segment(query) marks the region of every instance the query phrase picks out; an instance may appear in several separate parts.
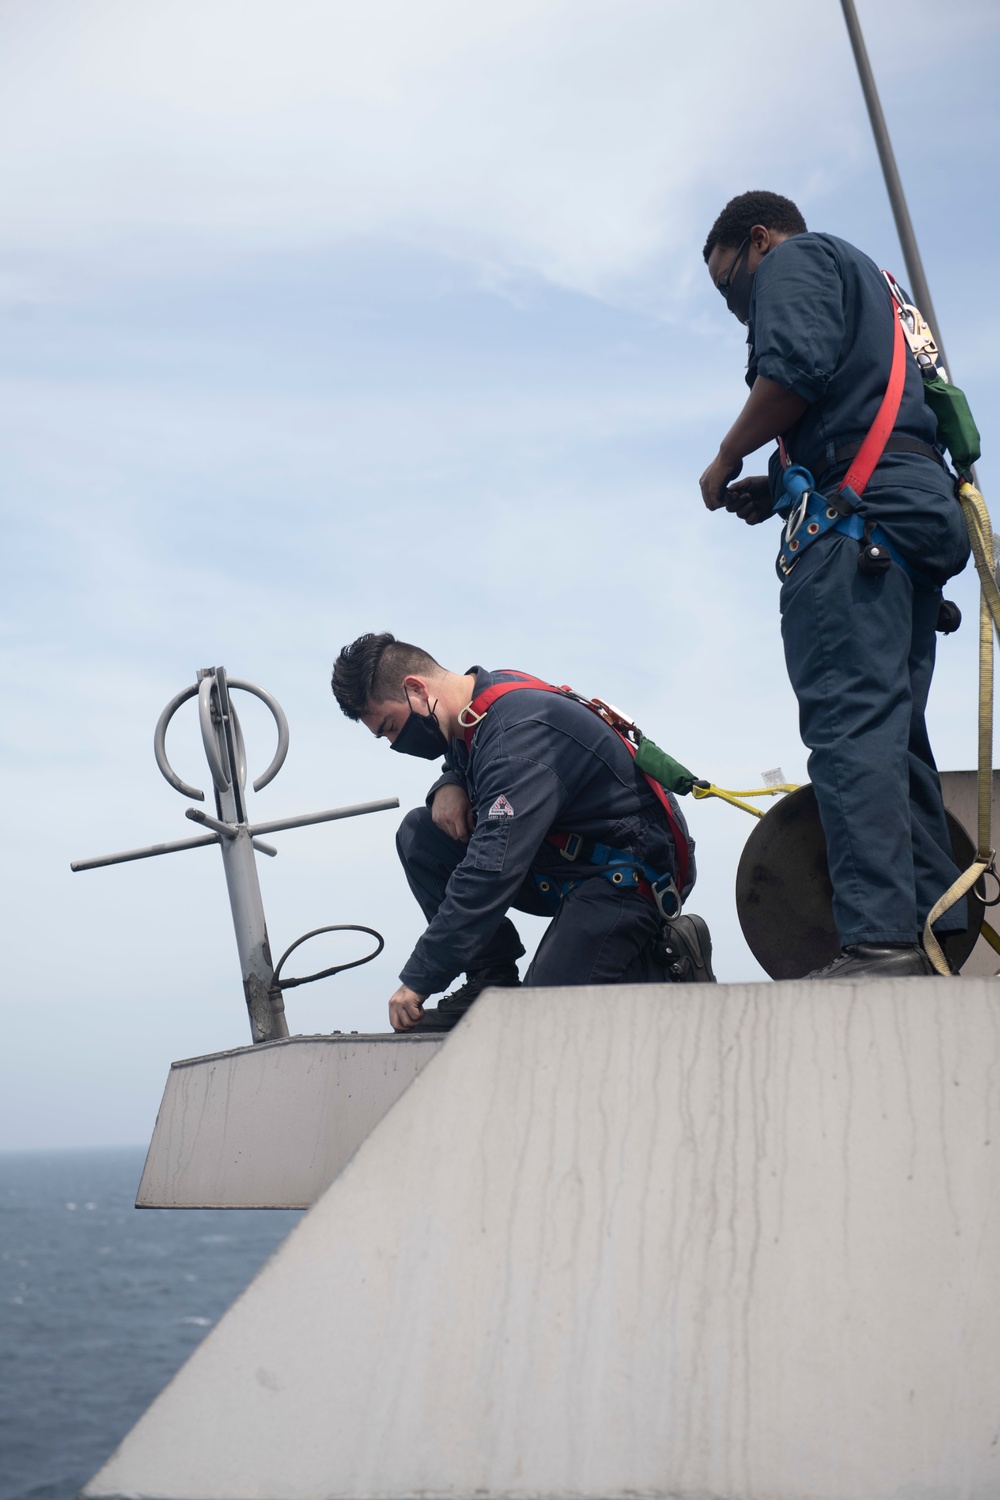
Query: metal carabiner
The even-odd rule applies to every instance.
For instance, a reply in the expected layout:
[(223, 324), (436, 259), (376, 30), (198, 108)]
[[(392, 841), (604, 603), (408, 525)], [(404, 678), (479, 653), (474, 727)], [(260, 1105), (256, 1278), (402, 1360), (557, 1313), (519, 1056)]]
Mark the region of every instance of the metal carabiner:
[(804, 523), (808, 512), (809, 502), (815, 492), (807, 489), (803, 493), (802, 498), (795, 510), (790, 513), (786, 523), (784, 534), (785, 545), (789, 545), (792, 542)]
[(811, 472), (801, 465), (792, 464), (785, 469), (782, 482), (787, 496), (794, 507), (789, 513), (784, 532), (785, 546), (789, 545), (795, 537), (806, 519), (810, 499), (815, 491), (814, 487), (815, 483)]

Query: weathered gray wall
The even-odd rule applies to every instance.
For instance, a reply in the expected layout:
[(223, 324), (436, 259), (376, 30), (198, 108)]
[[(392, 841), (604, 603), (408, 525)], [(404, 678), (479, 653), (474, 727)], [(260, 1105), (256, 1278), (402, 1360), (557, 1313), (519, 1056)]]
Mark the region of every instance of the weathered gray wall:
[(90, 1500), (139, 1495), (171, 1500), (316, 1500), (321, 1497), (665, 1496), (738, 1500), (996, 1500), (1000, 1486), (1000, 989), (991, 979), (923, 979), (859, 986), (809, 983), (490, 993), (441, 1049), (85, 1491)]
[(295, 1037), (174, 1063), (168, 1077), (137, 1196), (137, 1207), (304, 1208), (312, 1205), (442, 1043), (443, 1036), (399, 1036), (389, 1033), (375, 1036), (341, 1035)]

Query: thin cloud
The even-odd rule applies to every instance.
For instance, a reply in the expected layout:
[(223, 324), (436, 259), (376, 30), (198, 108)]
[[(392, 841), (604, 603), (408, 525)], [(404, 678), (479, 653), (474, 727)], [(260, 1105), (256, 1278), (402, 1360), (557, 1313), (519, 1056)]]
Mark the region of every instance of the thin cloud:
[[(519, 268), (594, 294), (645, 272), (673, 248), (694, 238), (689, 212), (756, 178), (764, 158), (796, 187), (825, 191), (817, 161), (849, 162), (868, 146), (861, 118), (836, 106), (838, 95), (857, 89), (839, 11), (782, 0), (697, 6), (653, 0), (514, 0), (501, 7), (446, 0), (374, 0), (366, 6), (179, 1), (167, 6), (42, 2), (0, 12), (6, 60), (0, 107), (2, 235), (9, 253), (88, 245), (141, 275), (144, 260), (208, 258), (375, 235), (497, 268)], [(809, 81), (822, 57), (824, 107)], [(911, 36), (928, 8), (924, 3), (907, 12)], [(885, 22), (872, 16), (872, 46), (880, 45)]]

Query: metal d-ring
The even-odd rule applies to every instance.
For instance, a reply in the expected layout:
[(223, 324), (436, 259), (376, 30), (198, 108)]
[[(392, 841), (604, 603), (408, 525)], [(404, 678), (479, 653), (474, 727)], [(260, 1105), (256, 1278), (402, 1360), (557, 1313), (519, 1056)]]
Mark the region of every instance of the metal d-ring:
[[(981, 898), (986, 908), (1000, 905), (1000, 877), (992, 865), (984, 871), (976, 885), (976, 893), (980, 894), (979, 888), (981, 884)], [(985, 881), (987, 876), (992, 877), (997, 886), (997, 892), (992, 900), (986, 900), (986, 888)]]

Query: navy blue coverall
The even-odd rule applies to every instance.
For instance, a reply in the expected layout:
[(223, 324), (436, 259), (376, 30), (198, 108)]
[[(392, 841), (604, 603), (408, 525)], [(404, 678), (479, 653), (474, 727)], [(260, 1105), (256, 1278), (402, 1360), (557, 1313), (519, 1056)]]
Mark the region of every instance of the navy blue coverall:
[[(452, 740), (443, 775), (430, 791), (427, 806), (409, 812), (399, 828), (397, 846), (407, 880), (429, 923), (402, 971), (401, 981), (422, 996), (442, 992), (459, 973), (513, 962), (526, 951), (506, 913), (511, 906), (538, 915), (554, 915), (523, 982), (535, 986), (593, 984), (664, 979), (648, 950), (661, 921), (653, 903), (633, 887), (615, 886), (592, 863), (570, 862), (544, 839), (551, 832), (576, 833), (593, 841), (631, 855), (658, 873), (677, 875), (677, 854), (663, 809), (617, 734), (585, 706), (558, 694), (527, 687), (497, 698), (476, 728), (469, 750), (462, 740)], [(475, 810), (475, 829), (468, 844), (459, 843), (433, 824), (429, 805), (439, 787), (451, 783), (464, 787)], [(516, 672), (489, 673), (475, 666), (475, 697), (495, 682), (519, 677)], [(694, 880), (693, 842), (691, 852), (688, 889)], [(687, 833), (683, 817), (674, 804), (677, 825)], [(559, 899), (558, 891), (570, 881), (578, 882)]]
[[(915, 944), (931, 907), (955, 878), (937, 771), (923, 719), (935, 660), (935, 630), (943, 583), (963, 568), (970, 552), (965, 527), (948, 472), (931, 453), (937, 423), (925, 402), (917, 364), (908, 354), (903, 397), (892, 437), (927, 446), (924, 452), (886, 452), (863, 493), (861, 508), (914, 571), (912, 578), (896, 563), (882, 576), (864, 576), (858, 569), (859, 542), (833, 531), (817, 539), (782, 580), (780, 604), (786, 664), (800, 709), (800, 727), (826, 839), (840, 943)], [(844, 241), (823, 233), (802, 233), (779, 244), (761, 259), (750, 300), (748, 385), (759, 375), (772, 379), (811, 404), (786, 438), (789, 459), (810, 469), (821, 490), (831, 494), (849, 467), (845, 449), (857, 449), (876, 416), (889, 379), (895, 311), (886, 285), (873, 261)], [(948, 912), (935, 929), (940, 933), (965, 927), (964, 901)], [(781, 494), (781, 463), (775, 455), (770, 470), (772, 496)]]

